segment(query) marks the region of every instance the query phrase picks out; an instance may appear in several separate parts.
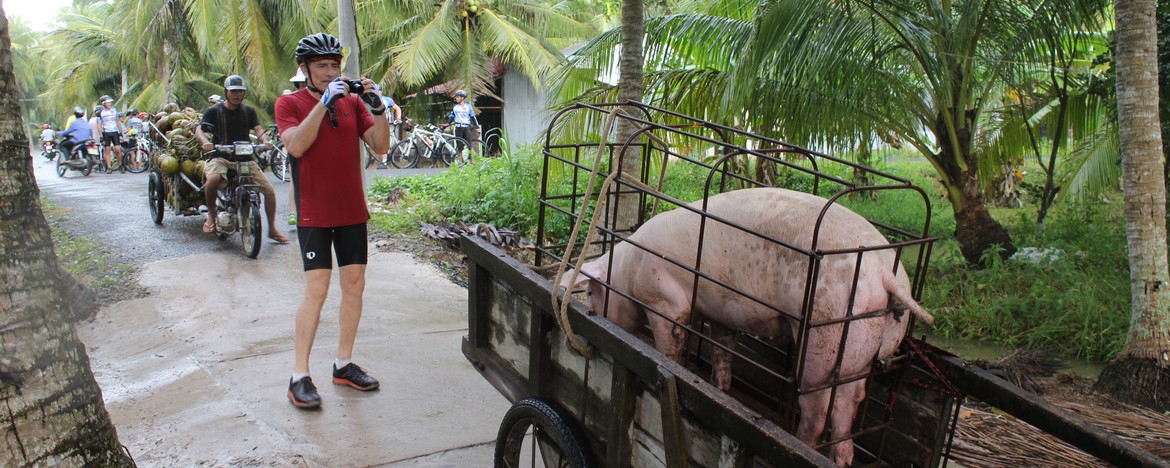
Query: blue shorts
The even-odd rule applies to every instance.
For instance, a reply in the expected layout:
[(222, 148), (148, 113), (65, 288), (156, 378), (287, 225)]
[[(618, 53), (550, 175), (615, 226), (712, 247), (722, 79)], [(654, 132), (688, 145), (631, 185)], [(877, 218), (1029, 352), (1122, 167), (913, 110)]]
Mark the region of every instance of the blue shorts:
[(322, 227), (304, 227), (298, 226), (297, 233), (302, 255), (302, 259), (305, 271), (320, 269), (332, 269), (333, 260), (332, 254), (336, 252), (338, 268), (353, 264), (367, 264), (368, 250), (367, 223), (328, 228)]

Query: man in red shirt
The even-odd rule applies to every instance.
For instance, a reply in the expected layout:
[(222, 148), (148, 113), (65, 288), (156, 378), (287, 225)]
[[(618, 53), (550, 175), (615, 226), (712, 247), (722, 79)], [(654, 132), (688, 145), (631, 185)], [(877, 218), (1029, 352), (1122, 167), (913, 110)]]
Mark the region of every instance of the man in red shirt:
[(287, 397), (297, 408), (318, 408), (322, 402), (309, 375), (309, 357), (329, 286), (333, 260), (331, 254), (336, 253), (342, 297), (339, 308), (339, 343), (333, 370), (333, 383), (366, 391), (376, 389), (380, 383), (351, 361), (356, 334), (361, 315), (367, 257), (367, 211), (361, 171), (359, 139), (364, 140), (376, 154), (387, 152), (389, 144), (387, 120), (382, 116), (386, 109), (371, 80), (362, 77), (360, 95), (351, 94), (346, 78), (341, 77), (342, 46), (336, 38), (327, 34), (319, 33), (301, 39), (296, 49), (297, 63), (307, 79), (305, 88), (279, 98), (275, 106), (275, 116), (281, 139), (291, 157), (291, 172), (298, 216), (297, 231), (305, 272), (305, 295), (297, 311), (295, 333), (295, 363)]

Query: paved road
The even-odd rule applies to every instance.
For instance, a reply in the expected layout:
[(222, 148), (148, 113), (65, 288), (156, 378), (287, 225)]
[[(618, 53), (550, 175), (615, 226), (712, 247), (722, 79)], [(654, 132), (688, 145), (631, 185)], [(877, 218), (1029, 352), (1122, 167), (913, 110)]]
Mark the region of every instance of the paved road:
[[(265, 244), (258, 259), (244, 258), (236, 237), (221, 241), (200, 231), (200, 216), (167, 216), (162, 227), (152, 224), (146, 204), (146, 175), (57, 175), (43, 158), (33, 163), (43, 195), (68, 211), (67, 229), (95, 235), (113, 247), (114, 255), (139, 267), (138, 281), (151, 295), (103, 307), (95, 319), (77, 326), (121, 440), (140, 466), (313, 466), (490, 467), (495, 434), (509, 403), (470, 366), (459, 349), (467, 326), (467, 290), (450, 283), (440, 271), (405, 254), (371, 250), (362, 323), (353, 359), (382, 381), (379, 391), (364, 393), (330, 384), (329, 373), (337, 341), (336, 309), (340, 294), (335, 280), (323, 312), (311, 361), (312, 374), (324, 400), (321, 411), (301, 411), (291, 406), (285, 397), (292, 364), (292, 319), (302, 291), (302, 275), (297, 246)], [(282, 215), (288, 185), (276, 182)], [(400, 173), (383, 170), (372, 175)]]

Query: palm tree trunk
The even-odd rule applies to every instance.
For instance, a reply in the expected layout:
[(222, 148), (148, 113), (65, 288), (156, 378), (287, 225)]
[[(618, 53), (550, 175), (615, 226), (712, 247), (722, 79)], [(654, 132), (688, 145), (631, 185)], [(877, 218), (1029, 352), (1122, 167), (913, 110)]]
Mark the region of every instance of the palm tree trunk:
[(338, 6), (339, 38), (343, 46), (349, 48), (349, 52), (346, 58), (343, 73), (351, 79), (357, 79), (361, 77), (360, 58), (360, 46), (358, 42), (354, 4), (354, 0), (337, 0)]
[(63, 287), (48, 225), (39, 206), (38, 193), (25, 145), (14, 79), (8, 23), (0, 7), (0, 141), (8, 142), (0, 152), (0, 204), (5, 214), (0, 220), (0, 296), (4, 305), (0, 309), (0, 398), (4, 403), (0, 416), (0, 436), (7, 448), (2, 464), (16, 466), (134, 466), (118, 440), (116, 432), (104, 407), (101, 392), (90, 369), (85, 349), (75, 332), (68, 302), (62, 293)]
[(1170, 273), (1166, 248), (1166, 199), (1158, 103), (1156, 21), (1156, 4), (1154, 0), (1116, 0), (1115, 5), (1117, 24), (1127, 25), (1116, 30), (1117, 49), (1116, 53), (1118, 120), (1122, 154), (1123, 186), (1132, 300), (1130, 329), (1125, 348), (1103, 371), (1098, 380), (1098, 387), (1122, 399), (1146, 405), (1163, 411), (1170, 410), (1170, 297)]
[[(992, 217), (987, 207), (978, 176), (978, 156), (972, 152), (972, 125), (960, 125), (955, 133), (959, 144), (951, 144), (948, 137), (949, 133), (940, 116), (935, 133), (939, 137), (941, 152), (938, 159), (942, 168), (940, 172), (945, 178), (956, 221), (955, 238), (966, 261), (972, 265), (982, 265), (984, 254), (991, 249), (1005, 259), (1015, 253), (1016, 249), (1006, 229)], [(952, 119), (958, 122), (974, 124), (965, 115)], [(960, 166), (959, 161), (964, 163), (965, 168)]]
[[(643, 50), (644, 28), (644, 7), (643, 0), (622, 0), (621, 25), (622, 36), (619, 63), (620, 67), (618, 89), (619, 101), (641, 101), (643, 97), (643, 81), (644, 57)], [(628, 229), (636, 225), (638, 220), (638, 198), (636, 194), (621, 194), (617, 202), (616, 229)], [(637, 180), (641, 172), (641, 146), (632, 146), (620, 154), (622, 177)], [(636, 130), (635, 125), (631, 122), (623, 120), (618, 122), (616, 143), (618, 151)], [(640, 116), (640, 111), (629, 109), (630, 116)], [(630, 144), (637, 144), (636, 140)]]

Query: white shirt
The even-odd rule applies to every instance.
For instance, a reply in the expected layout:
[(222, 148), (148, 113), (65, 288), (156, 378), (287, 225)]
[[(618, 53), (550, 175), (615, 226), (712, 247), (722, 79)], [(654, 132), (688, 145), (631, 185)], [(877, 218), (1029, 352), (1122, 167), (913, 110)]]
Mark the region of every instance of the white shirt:
[(100, 113), (101, 127), (101, 132), (120, 132), (118, 117), (118, 112), (115, 108), (111, 107), (109, 108), (103, 108)]
[(52, 141), (55, 136), (55, 132), (51, 129), (43, 129), (41, 135), (41, 139), (43, 142)]

